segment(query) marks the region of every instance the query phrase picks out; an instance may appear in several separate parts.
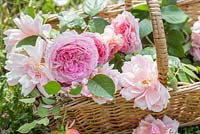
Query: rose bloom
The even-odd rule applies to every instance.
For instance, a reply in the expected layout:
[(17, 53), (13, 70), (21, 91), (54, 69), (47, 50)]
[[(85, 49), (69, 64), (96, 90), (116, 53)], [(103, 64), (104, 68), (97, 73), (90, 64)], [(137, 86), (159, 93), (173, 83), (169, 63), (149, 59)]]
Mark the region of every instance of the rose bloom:
[(142, 44), (139, 35), (139, 26), (138, 21), (130, 12), (124, 11), (123, 13), (118, 15), (115, 19), (113, 19), (111, 24), (114, 28), (114, 31), (117, 35), (120, 34), (122, 35), (123, 43), (123, 47), (119, 50), (122, 52), (127, 53), (125, 54), (130, 54), (134, 52), (142, 49)]
[(94, 69), (96, 68), (99, 56), (98, 57), (98, 52), (94, 42), (91, 38), (85, 37), (81, 35), (79, 35), (75, 32), (73, 31), (69, 31), (63, 33), (55, 39), (48, 49), (47, 52), (46, 58), (51, 72), (55, 79), (61, 83), (70, 84), (74, 81), (81, 82), (84, 78), (88, 78)]
[(190, 54), (193, 56), (193, 60), (196, 61), (200, 61), (200, 46), (192, 46), (190, 50)]
[(122, 97), (123, 97), (127, 100), (135, 99), (134, 104), (135, 102), (135, 106), (139, 107), (143, 110), (147, 108), (155, 112), (159, 112), (165, 108), (166, 108), (168, 102), (170, 97), (168, 90), (160, 83), (158, 79), (157, 64), (152, 60), (151, 56), (144, 56), (138, 55), (132, 57), (131, 61), (125, 62), (123, 66), (122, 67), (122, 73), (120, 77), (120, 81), (119, 82), (122, 88), (121, 93)]
[(123, 42), (121, 35), (117, 35), (115, 34), (113, 26), (108, 25), (108, 26), (105, 27), (104, 32), (101, 36), (103, 41), (105, 42), (105, 45), (106, 43), (109, 49), (109, 54), (108, 59), (109, 59), (113, 58), (114, 54), (115, 54), (122, 48)]
[(108, 58), (109, 50), (107, 45), (102, 41), (101, 42), (101, 38), (99, 34), (98, 33), (94, 33), (86, 32), (82, 34), (83, 36), (92, 38), (95, 43), (96, 46), (98, 51), (99, 56), (98, 63), (99, 64), (105, 64), (103, 63), (107, 62)]
[(198, 19), (199, 20), (194, 23), (192, 28), (190, 29), (192, 29), (192, 33), (191, 38), (192, 36), (193, 45), (198, 46), (200, 47), (200, 17), (199, 15)]
[(198, 21), (194, 23), (193, 27), (192, 28), (192, 36), (191, 34), (192, 40), (192, 46), (190, 50), (190, 54), (193, 56), (193, 60), (196, 61), (200, 61), (200, 15), (198, 18)]
[(23, 39), (30, 36), (37, 35), (42, 36), (40, 37), (47, 38), (49, 36), (51, 29), (51, 25), (47, 24), (44, 24), (43, 26), (43, 19), (38, 15), (33, 19), (29, 16), (22, 13), (20, 14), (20, 18), (15, 18), (14, 21), (17, 26), (20, 29), (9, 29), (4, 32), (5, 36), (6, 35), (8, 36), (4, 38), (4, 42), (6, 46), (6, 50), (9, 54), (15, 46)]
[(6, 75), (8, 83), (11, 87), (19, 83), (22, 85), (22, 91), (21, 91), (24, 96), (27, 96), (36, 86), (42, 94), (47, 97), (48, 97), (48, 95), (45, 91), (43, 87), (47, 82), (54, 80), (54, 79), (49, 70), (44, 60), (44, 54), (46, 46), (46, 42), (39, 37), (38, 38), (36, 42), (36, 46), (32, 46), (28, 45), (23, 46), (25, 53), (11, 53), (8, 57), (5, 68), (9, 71)]
[(178, 134), (178, 130), (179, 124), (176, 120), (173, 120), (169, 117), (165, 115), (163, 118), (163, 120), (157, 119), (156, 119), (150, 115), (148, 115), (145, 119), (140, 122), (139, 126), (135, 129), (134, 129), (132, 134)]

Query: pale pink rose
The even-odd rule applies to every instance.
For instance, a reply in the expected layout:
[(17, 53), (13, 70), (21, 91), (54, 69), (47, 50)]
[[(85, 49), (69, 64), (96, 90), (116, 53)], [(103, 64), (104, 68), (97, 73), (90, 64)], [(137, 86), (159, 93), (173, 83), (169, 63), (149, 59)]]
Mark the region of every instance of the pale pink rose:
[(15, 18), (14, 21), (17, 26), (20, 29), (9, 29), (4, 32), (5, 36), (6, 35), (8, 36), (4, 38), (4, 42), (6, 46), (6, 50), (9, 54), (15, 46), (23, 39), (30, 36), (37, 35), (38, 35), (44, 38), (48, 37), (51, 29), (51, 26), (48, 24), (44, 24), (43, 26), (43, 18), (38, 15), (33, 19), (29, 16), (22, 13), (20, 14), (20, 18)]
[(102, 36), (102, 40), (106, 43), (109, 49), (109, 54), (108, 59), (109, 59), (113, 58), (114, 54), (115, 54), (122, 48), (123, 42), (122, 37), (121, 35), (117, 35), (115, 34), (113, 26), (109, 25), (110, 26), (106, 26), (104, 30), (104, 33), (100, 36)]
[(143, 110), (147, 108), (155, 112), (159, 112), (166, 108), (167, 104), (169, 101), (170, 96), (168, 90), (159, 82), (158, 78), (158, 74), (156, 62), (152, 60), (151, 56), (144, 56), (139, 55), (132, 57), (131, 61), (125, 62), (123, 66), (122, 67), (122, 73), (120, 77), (120, 81), (119, 82), (122, 88), (121, 93), (122, 97), (123, 97), (127, 100), (136, 99), (134, 100), (135, 106), (139, 107)]
[(78, 97), (82, 96), (94, 98), (92, 99), (99, 104), (103, 104), (107, 102), (107, 101), (111, 101), (113, 99), (99, 97), (94, 95), (89, 91), (87, 86), (88, 82), (88, 80), (93, 78), (95, 75), (100, 74), (104, 74), (111, 78), (113, 81), (115, 85), (115, 93), (118, 90), (120, 90), (119, 81), (120, 72), (116, 69), (113, 69), (114, 65), (110, 65), (107, 63), (102, 66), (100, 66), (94, 70), (92, 74), (90, 75), (89, 79), (84, 79), (80, 82), (73, 81), (71, 85), (68, 87), (63, 87), (64, 90), (68, 92), (70, 92), (70, 90), (75, 88), (79, 85), (83, 86), (82, 87), (82, 90), (80, 94), (75, 96), (71, 95), (68, 96), (73, 97)]
[(157, 119), (156, 120), (153, 116), (149, 115), (143, 120), (142, 119), (139, 125), (136, 129), (134, 129), (132, 134), (178, 134), (178, 128), (179, 124), (176, 120), (172, 120), (172, 119), (165, 115), (163, 119), (164, 120)]
[(109, 51), (107, 44), (105, 44), (102, 40), (101, 42), (101, 38), (99, 34), (98, 33), (94, 33), (86, 32), (82, 34), (83, 36), (92, 38), (94, 41), (98, 51), (99, 56), (98, 63), (99, 64), (104, 64), (106, 61), (107, 63)]
[(192, 56), (193, 56), (193, 60), (196, 61), (200, 61), (200, 17), (199, 15), (198, 21), (195, 22), (192, 28), (192, 33), (191, 38), (192, 36), (192, 45), (190, 51), (189, 51)]
[(44, 54), (46, 46), (46, 42), (39, 37), (38, 38), (36, 42), (36, 46), (32, 46), (28, 45), (22, 47), (26, 53), (10, 53), (6, 62), (6, 64), (5, 68), (9, 71), (6, 75), (7, 79), (9, 85), (13, 86), (19, 83), (22, 85), (22, 89), (21, 93), (25, 96), (27, 96), (36, 86), (42, 94), (47, 97), (48, 95), (45, 91), (43, 87), (43, 85), (50, 81), (50, 80), (54, 80), (54, 79), (49, 70), (44, 60)]
[(200, 46), (192, 46), (189, 52), (191, 52), (189, 53), (193, 56), (193, 60), (196, 61), (200, 61)]
[(76, 32), (70, 31), (63, 33), (54, 40), (54, 41), (48, 49), (47, 52), (46, 58), (51, 72), (56, 80), (62, 83), (69, 84), (70, 84), (74, 81), (81, 82), (84, 78), (88, 78), (94, 69), (96, 68), (98, 60), (98, 52), (93, 40), (90, 38), (79, 35)]
[(200, 17), (199, 15), (198, 19), (199, 20), (194, 23), (192, 29), (191, 27), (192, 31), (192, 35), (191, 35), (193, 43), (192, 42), (192, 46), (199, 46), (200, 48)]
[(139, 25), (138, 21), (130, 12), (124, 11), (123, 13), (118, 15), (115, 19), (113, 19), (111, 24), (114, 28), (114, 30), (117, 35), (120, 34), (122, 35), (123, 43), (123, 47), (119, 50), (122, 52), (127, 53), (125, 54), (130, 54), (134, 52), (142, 49), (142, 44), (139, 35)]

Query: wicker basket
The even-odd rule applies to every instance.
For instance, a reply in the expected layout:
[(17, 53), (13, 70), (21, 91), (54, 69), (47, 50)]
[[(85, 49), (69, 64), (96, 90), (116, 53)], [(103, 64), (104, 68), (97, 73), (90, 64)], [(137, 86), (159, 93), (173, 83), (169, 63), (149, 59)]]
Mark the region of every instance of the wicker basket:
[[(186, 126), (200, 124), (200, 82), (192, 84), (183, 83), (179, 85), (178, 90), (170, 90), (171, 97), (170, 102), (168, 105), (167, 109), (166, 109), (159, 113), (155, 113), (147, 110), (141, 110), (138, 108), (133, 107), (133, 100), (127, 101), (123, 98), (117, 93), (115, 97), (117, 97), (111, 102), (106, 103), (108, 104), (99, 105), (89, 98), (83, 97), (77, 98), (70, 102), (62, 102), (63, 108), (60, 114), (63, 115), (66, 109), (66, 119), (75, 119), (76, 123), (74, 127), (78, 129), (82, 134), (117, 134), (132, 134), (132, 129), (137, 126), (139, 121), (145, 117), (146, 115), (151, 114), (159, 118), (160, 118), (165, 114), (173, 118), (178, 120), (181, 124), (181, 126)], [(165, 34), (161, 15), (159, 3), (157, 0), (147, 0), (147, 4), (149, 8), (151, 18), (153, 27), (154, 42), (156, 47), (157, 55), (157, 61), (159, 76), (159, 80), (165, 85), (167, 84), (168, 62), (168, 58), (166, 42)], [(125, 4), (113, 5), (107, 8), (99, 14), (99, 16), (110, 19), (114, 17), (125, 9), (129, 11), (132, 7), (132, 0), (125, 0)], [(56, 127), (56, 123), (52, 116), (50, 119), (50, 125), (49, 125), (52, 129)], [(58, 23), (55, 16), (48, 21), (55, 26)], [(184, 10), (183, 4), (179, 4)], [(142, 2), (134, 2), (138, 4)], [(192, 0), (190, 1), (196, 1)], [(196, 0), (198, 2), (200, 1)]]

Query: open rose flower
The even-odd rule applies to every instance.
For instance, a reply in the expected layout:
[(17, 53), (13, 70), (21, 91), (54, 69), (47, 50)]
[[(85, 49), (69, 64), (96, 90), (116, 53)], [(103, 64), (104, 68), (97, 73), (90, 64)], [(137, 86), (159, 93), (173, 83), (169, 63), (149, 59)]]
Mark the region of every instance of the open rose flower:
[(4, 32), (5, 36), (6, 35), (8, 36), (4, 38), (4, 42), (6, 46), (6, 50), (9, 54), (15, 46), (23, 39), (30, 36), (37, 35), (38, 35), (44, 38), (48, 37), (51, 29), (51, 26), (48, 24), (44, 24), (43, 26), (43, 19), (38, 15), (33, 19), (29, 16), (21, 13), (20, 16), (20, 18), (15, 18), (14, 21), (17, 26), (20, 29), (9, 29)]
[(109, 49), (109, 54), (108, 59), (109, 59), (113, 58), (114, 54), (118, 52), (122, 47), (123, 43), (123, 41), (121, 37), (121, 35), (117, 35), (115, 34), (113, 26), (109, 26), (111, 25), (107, 26), (106, 26), (104, 30), (104, 33), (100, 36), (102, 36), (102, 40), (106, 43)]
[(94, 69), (96, 68), (98, 60), (98, 52), (94, 42), (91, 38), (85, 37), (81, 35), (79, 35), (75, 32), (73, 31), (69, 31), (63, 33), (54, 40), (54, 41), (48, 49), (47, 52), (46, 58), (50, 69), (52, 74), (56, 80), (62, 83), (69, 84), (70, 84), (74, 81), (81, 82), (84, 78), (88, 78)]
[(22, 91), (21, 91), (24, 96), (27, 96), (36, 86), (42, 94), (47, 97), (48, 95), (45, 91), (43, 87), (43, 85), (44, 85), (51, 80), (55, 80), (54, 79), (49, 70), (44, 60), (44, 53), (46, 46), (46, 42), (39, 37), (36, 42), (36, 46), (28, 46), (30, 45), (23, 46), (23, 48), (26, 54), (15, 53), (11, 53), (8, 57), (5, 68), (9, 71), (6, 75), (7, 79), (9, 85), (13, 86), (19, 83), (22, 85)]
[(139, 126), (135, 129), (134, 129), (132, 134), (178, 134), (178, 130), (179, 124), (176, 120), (173, 120), (169, 117), (165, 115), (163, 118), (163, 120), (157, 119), (156, 120), (153, 116), (149, 115), (145, 118), (145, 119), (140, 122)]
[(107, 44), (105, 44), (102, 40), (101, 42), (101, 38), (99, 34), (98, 33), (94, 33), (86, 32), (82, 34), (83, 36), (92, 38), (94, 41), (98, 51), (99, 56), (98, 63), (99, 64), (104, 64), (106, 61), (107, 63), (109, 51)]
[(114, 28), (114, 31), (117, 35), (120, 34), (122, 35), (123, 43), (123, 47), (119, 50), (122, 52), (129, 54), (142, 49), (142, 46), (141, 41), (139, 35), (139, 27), (138, 20), (129, 12), (125, 11), (121, 14), (120, 14), (114, 19), (113, 20), (111, 24)]
[(191, 34), (192, 40), (192, 46), (190, 52), (190, 53), (193, 57), (193, 60), (196, 61), (200, 61), (200, 15), (198, 18), (198, 21), (194, 23), (193, 27), (192, 28), (192, 36)]
[(120, 77), (120, 85), (123, 87), (121, 91), (122, 97), (123, 97), (128, 100), (135, 99), (134, 104), (135, 102), (135, 106), (139, 107), (143, 110), (147, 108), (155, 112), (159, 112), (165, 108), (166, 108), (168, 102), (170, 97), (168, 90), (159, 82), (158, 77), (157, 67), (156, 63), (152, 60), (151, 56), (144, 56), (139, 55), (132, 57), (131, 61), (125, 62), (122, 68), (122, 73)]

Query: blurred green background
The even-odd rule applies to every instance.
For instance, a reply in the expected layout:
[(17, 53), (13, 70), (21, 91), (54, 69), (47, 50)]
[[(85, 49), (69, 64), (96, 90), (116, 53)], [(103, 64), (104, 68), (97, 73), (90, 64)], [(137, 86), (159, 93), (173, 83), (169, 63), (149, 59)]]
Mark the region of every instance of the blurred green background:
[[(4, 75), (6, 72), (4, 68), (6, 58), (5, 57), (5, 53), (3, 41), (3, 36), (4, 38), (3, 31), (4, 31), (9, 28), (13, 28), (17, 26), (13, 23), (13, 18), (19, 17), (18, 16), (20, 12), (25, 12), (23, 13), (28, 14), (33, 17), (37, 14), (50, 14), (57, 13), (64, 10), (70, 9), (75, 10), (81, 8), (81, 4), (84, 0), (68, 0), (67, 4), (65, 6), (59, 7), (54, 4), (53, 0), (0, 0), (0, 32), (1, 30), (0, 39), (0, 94), (0, 133), (3, 134), (16, 134), (20, 133), (16, 131), (20, 126), (37, 118), (32, 113), (32, 106), (18, 101), (22, 97), (20, 93), (20, 86), (13, 87), (9, 87), (6, 82), (5, 76)], [(199, 126), (196, 126), (192, 127), (188, 127), (180, 128), (180, 133), (183, 134), (200, 134), (200, 128)], [(37, 127), (32, 130), (29, 134), (42, 134), (49, 133), (49, 129), (48, 128), (41, 125), (37, 125)], [(119, 1), (111, 0), (108, 2), (111, 3), (121, 2), (124, 0), (117, 0)]]

